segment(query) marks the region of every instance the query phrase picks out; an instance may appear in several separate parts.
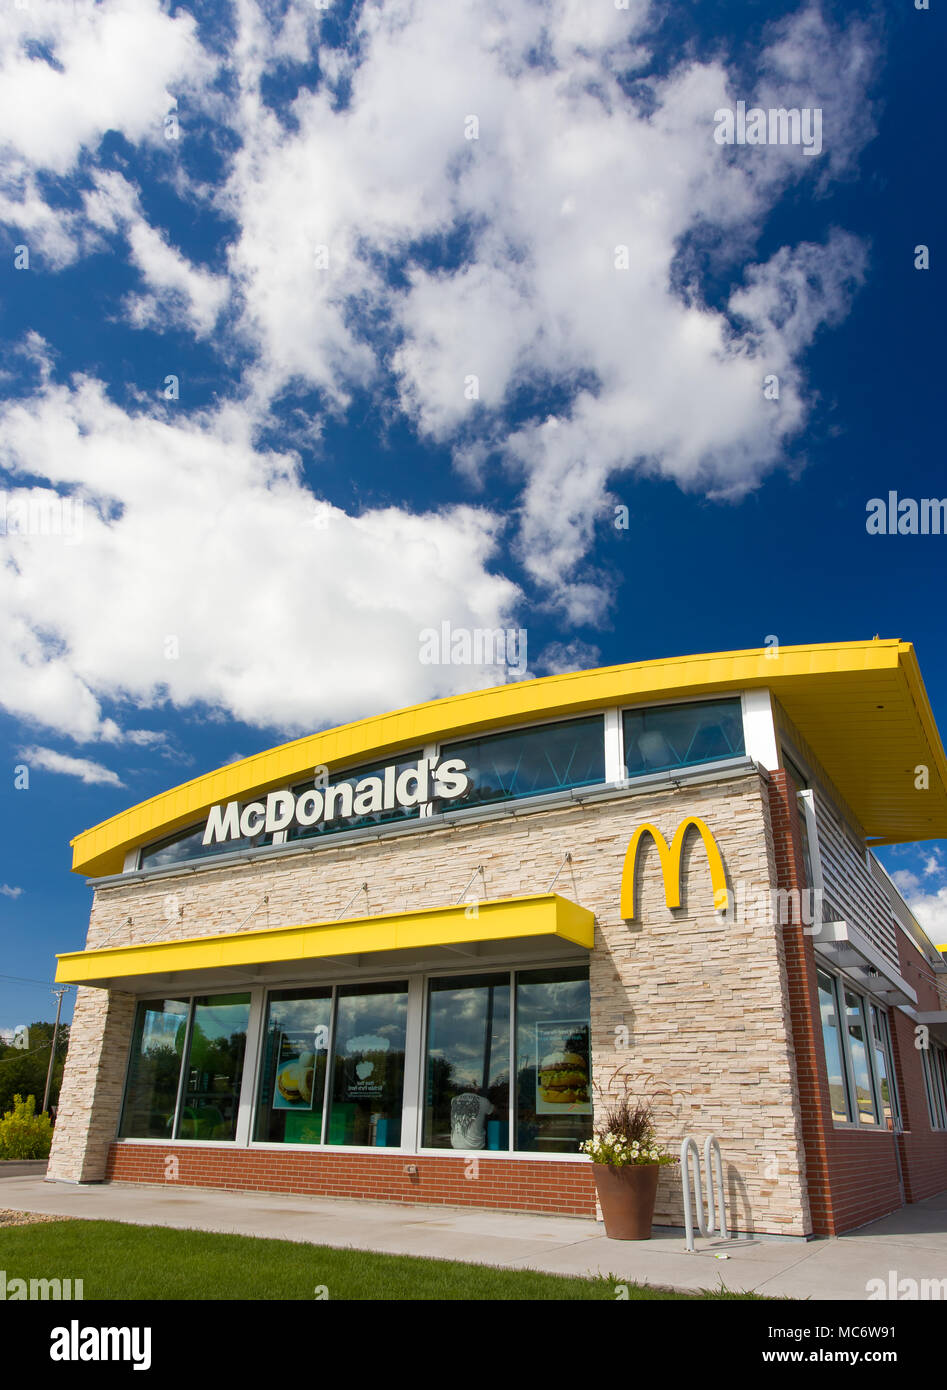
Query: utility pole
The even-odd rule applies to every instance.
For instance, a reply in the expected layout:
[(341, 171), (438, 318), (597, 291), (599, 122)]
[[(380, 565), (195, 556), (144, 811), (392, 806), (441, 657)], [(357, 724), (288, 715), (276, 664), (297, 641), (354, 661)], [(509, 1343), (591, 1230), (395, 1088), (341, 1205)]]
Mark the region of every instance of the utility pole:
[(63, 997), (65, 993), (65, 987), (52, 991), (58, 997), (57, 1011), (51, 1045), (51, 1052), (46, 1081), (42, 1112), (46, 1113), (51, 1088), (56, 1052), (56, 1047)]

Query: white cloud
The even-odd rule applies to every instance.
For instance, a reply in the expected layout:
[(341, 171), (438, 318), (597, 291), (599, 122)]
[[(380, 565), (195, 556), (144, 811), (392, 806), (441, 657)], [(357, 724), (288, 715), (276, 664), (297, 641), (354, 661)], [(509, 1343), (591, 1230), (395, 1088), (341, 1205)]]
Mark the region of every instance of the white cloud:
[(83, 148), (95, 149), (106, 131), (121, 131), (131, 142), (163, 140), (163, 119), (185, 88), (209, 78), (214, 69), (198, 42), (196, 21), (184, 10), (171, 17), (157, 0), (47, 0), (22, 6), (5, 5), (0, 30), (0, 143), (32, 166), (63, 175), (72, 167)]
[[(689, 268), (688, 239), (699, 233), (722, 261), (747, 249), (777, 198), (793, 183), (845, 172), (872, 129), (866, 89), (874, 54), (859, 21), (837, 33), (809, 8), (772, 28), (753, 92), (719, 62), (682, 61), (665, 77), (649, 79), (642, 35), (651, 12), (643, 3), (624, 11), (551, 0), (547, 5), (452, 7), (435, 0), (404, 0), (361, 12), (359, 61), (335, 60), (351, 82), (351, 99), (339, 110), (330, 87), (299, 94), (286, 128), (253, 97), (252, 73), (283, 40), (243, 5), (243, 48), (253, 53), (238, 120), (244, 139), (224, 200), (242, 227), (230, 259), (246, 305), (243, 326), (260, 353), (252, 377), (263, 398), (300, 376), (343, 402), (349, 386), (376, 378), (378, 350), (398, 376), (401, 409), (431, 438), (454, 445), (460, 467), (476, 475), (492, 446), (523, 485), (518, 553), (530, 576), (560, 600), (575, 621), (598, 617), (604, 600), (599, 578), (581, 573), (616, 474), (641, 468), (720, 496), (738, 497), (776, 465), (807, 414), (801, 356), (823, 324), (838, 321), (864, 274), (864, 248), (840, 231), (824, 245), (783, 246), (749, 272), (725, 311), (702, 303)], [(713, 112), (742, 96), (783, 105), (805, 102), (824, 109), (826, 152), (821, 164), (794, 147), (724, 149), (713, 141)], [(391, 287), (384, 267), (414, 240), (468, 227), (472, 252), (462, 265), (440, 271), (408, 266), (405, 287)], [(509, 434), (506, 411), (517, 389), (552, 385), (572, 397), (555, 423), (536, 419)], [(615, 74), (638, 67), (653, 109), (641, 112), (624, 94)], [(370, 313), (399, 337), (393, 354), (359, 335)], [(779, 403), (764, 398), (762, 377), (780, 377)], [(316, 268), (314, 247), (327, 248), (328, 266)], [(615, 268), (619, 247), (627, 247), (628, 269)], [(464, 139), (473, 116), (479, 139)]]
[[(416, 515), (390, 506), (353, 516), (319, 502), (297, 477), (295, 458), (254, 450), (246, 417), (237, 409), (178, 417), (130, 416), (108, 399), (100, 382), (80, 378), (69, 388), (48, 383), (34, 398), (2, 409), (2, 462), (14, 471), (45, 472), (54, 486), (78, 489), (84, 500), (81, 543), (67, 544), (52, 536), (7, 535), (7, 563), (0, 571), (0, 603), (5, 614), (0, 700), (9, 711), (77, 738), (116, 741), (123, 735), (101, 709), (102, 698), (144, 706), (201, 704), (254, 724), (302, 731), (490, 682), (476, 668), (432, 667), (420, 661), (420, 632), (447, 619), (469, 628), (510, 626), (519, 590), (487, 570), (505, 523), (487, 510), (460, 506)], [(150, 735), (135, 730), (128, 738), (139, 744)]]
[(576, 639), (568, 642), (554, 642), (547, 645), (538, 655), (533, 663), (536, 673), (543, 675), (595, 669), (601, 665), (601, 653), (597, 646)]
[[(809, 409), (803, 355), (822, 325), (838, 322), (865, 273), (865, 249), (842, 229), (818, 244), (783, 245), (748, 270), (727, 304), (703, 302), (699, 250), (725, 271), (748, 257), (774, 203), (794, 183), (847, 175), (873, 127), (865, 96), (874, 54), (859, 20), (837, 32), (807, 8), (770, 29), (751, 92), (738, 65), (683, 56), (665, 75), (651, 76), (646, 29), (657, 12), (644, 0), (624, 9), (572, 0), (453, 7), (440, 0), (394, 0), (357, 11), (351, 48), (320, 48), (321, 85), (273, 111), (260, 91), (275, 62), (306, 60), (319, 32), (320, 12), (298, 0), (276, 13), (237, 0), (228, 82), (185, 11), (170, 17), (156, 0), (54, 1), (31, 10), (6, 9), (0, 39), (0, 126), (15, 176), (1, 189), (57, 266), (120, 231), (142, 282), (124, 306), (138, 326), (180, 326), (207, 340), (229, 302), (240, 311), (219, 337), (224, 360), (250, 351), (243, 402), (188, 416), (125, 413), (90, 379), (41, 389), (5, 410), (3, 455), (12, 470), (79, 493), (87, 505), (81, 546), (8, 536), (0, 592), (8, 617), (0, 697), (10, 711), (78, 738), (131, 739), (102, 710), (103, 699), (155, 707), (166, 700), (294, 730), (445, 693), (459, 672), (417, 662), (417, 631), (446, 619), (469, 628), (508, 625), (522, 595), (493, 569), (502, 539), (535, 587), (577, 622), (597, 620), (607, 603), (607, 583), (585, 566), (623, 472), (649, 471), (718, 497), (738, 497), (778, 463)], [(287, 387), (319, 387), (332, 408), (361, 386), (388, 392), (393, 372), (397, 408), (426, 436), (452, 447), (458, 468), (484, 484), (494, 454), (518, 489), (511, 522), (479, 507), (327, 511), (324, 530), (308, 523), (315, 500), (298, 478), (295, 456), (259, 452), (252, 433)], [(94, 168), (95, 149), (107, 129), (134, 143), (164, 146), (162, 119), (183, 91), (235, 149), (220, 187), (199, 187), (170, 159), (167, 176), (180, 193), (236, 221), (226, 281), (185, 257), (147, 216), (130, 177)], [(713, 141), (714, 110), (740, 98), (823, 107), (826, 154), (814, 160), (791, 148), (722, 148)], [(87, 153), (83, 209), (57, 217), (42, 201), (38, 171), (68, 172)], [(465, 261), (437, 271), (409, 262), (401, 279), (388, 273), (414, 242), (465, 233)], [(554, 389), (563, 398), (556, 417), (508, 425), (512, 400)], [(763, 398), (762, 377), (779, 374), (779, 403)], [(630, 99), (621, 82), (634, 73), (646, 100)]]
[(19, 886), (11, 886), (3, 882), (0, 886), (0, 894), (14, 900), (21, 896), (24, 890)]
[(96, 173), (94, 177), (94, 189), (85, 195), (86, 213), (91, 224), (104, 230), (121, 230), (127, 240), (131, 261), (140, 272), (145, 284), (153, 293), (130, 296), (125, 306), (129, 316), (137, 327), (151, 326), (164, 328), (182, 321), (199, 338), (206, 337), (212, 330), (229, 294), (228, 280), (194, 266), (143, 217), (137, 190), (118, 173)]
[(914, 872), (905, 869), (893, 871), (890, 875), (892, 881), (906, 900), (920, 888), (920, 879)]
[(947, 945), (947, 885), (932, 893), (916, 893), (905, 896), (908, 906), (935, 945)]
[(40, 768), (48, 771), (78, 778), (86, 784), (99, 784), (120, 787), (124, 785), (117, 774), (103, 765), (92, 760), (70, 756), (42, 746), (35, 746), (20, 750), (19, 757), (31, 768)]

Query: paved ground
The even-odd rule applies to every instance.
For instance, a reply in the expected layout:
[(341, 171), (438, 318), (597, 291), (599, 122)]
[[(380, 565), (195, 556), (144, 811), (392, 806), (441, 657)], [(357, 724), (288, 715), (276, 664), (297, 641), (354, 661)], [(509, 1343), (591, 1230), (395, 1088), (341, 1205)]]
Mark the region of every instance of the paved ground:
[(263, 1236), (337, 1246), (582, 1275), (599, 1273), (684, 1289), (716, 1287), (721, 1281), (730, 1289), (810, 1299), (866, 1299), (868, 1279), (910, 1278), (947, 1279), (947, 1192), (904, 1209), (850, 1235), (808, 1242), (772, 1240), (699, 1241), (696, 1254), (686, 1254), (682, 1235), (660, 1236), (647, 1242), (608, 1241), (600, 1224), (589, 1220), (443, 1207), (296, 1197), (114, 1183), (79, 1186), (47, 1182), (35, 1173), (8, 1176), (0, 1169), (0, 1206), (8, 1209)]

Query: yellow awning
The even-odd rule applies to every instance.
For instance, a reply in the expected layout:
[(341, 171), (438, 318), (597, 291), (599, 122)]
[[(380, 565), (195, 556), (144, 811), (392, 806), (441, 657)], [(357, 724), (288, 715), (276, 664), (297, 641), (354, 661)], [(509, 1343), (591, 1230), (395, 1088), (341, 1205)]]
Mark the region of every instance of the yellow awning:
[(338, 921), (310, 923), (225, 934), (108, 947), (57, 955), (56, 982), (134, 991), (149, 987), (149, 977), (164, 977), (170, 985), (186, 976), (224, 977), (274, 963), (309, 963), (395, 951), (427, 951), (510, 941), (555, 941), (592, 950), (594, 943), (594, 913), (554, 893), (436, 907)]

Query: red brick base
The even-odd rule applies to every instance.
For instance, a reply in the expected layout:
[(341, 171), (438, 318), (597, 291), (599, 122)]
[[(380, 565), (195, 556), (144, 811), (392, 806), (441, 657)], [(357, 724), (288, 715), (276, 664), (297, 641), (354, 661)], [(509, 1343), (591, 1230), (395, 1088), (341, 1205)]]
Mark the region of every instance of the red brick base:
[[(472, 1155), (446, 1157), (372, 1153), (303, 1152), (125, 1143), (111, 1144), (106, 1173), (107, 1180), (239, 1190), (251, 1190), (311, 1196), (426, 1203), (528, 1211), (589, 1218), (595, 1218), (595, 1186), (589, 1162), (545, 1162), (476, 1155), (476, 1177), (470, 1167)], [(176, 1178), (169, 1178), (166, 1160), (171, 1154), (178, 1159)], [(407, 1165), (417, 1166), (416, 1175), (404, 1172)]]

